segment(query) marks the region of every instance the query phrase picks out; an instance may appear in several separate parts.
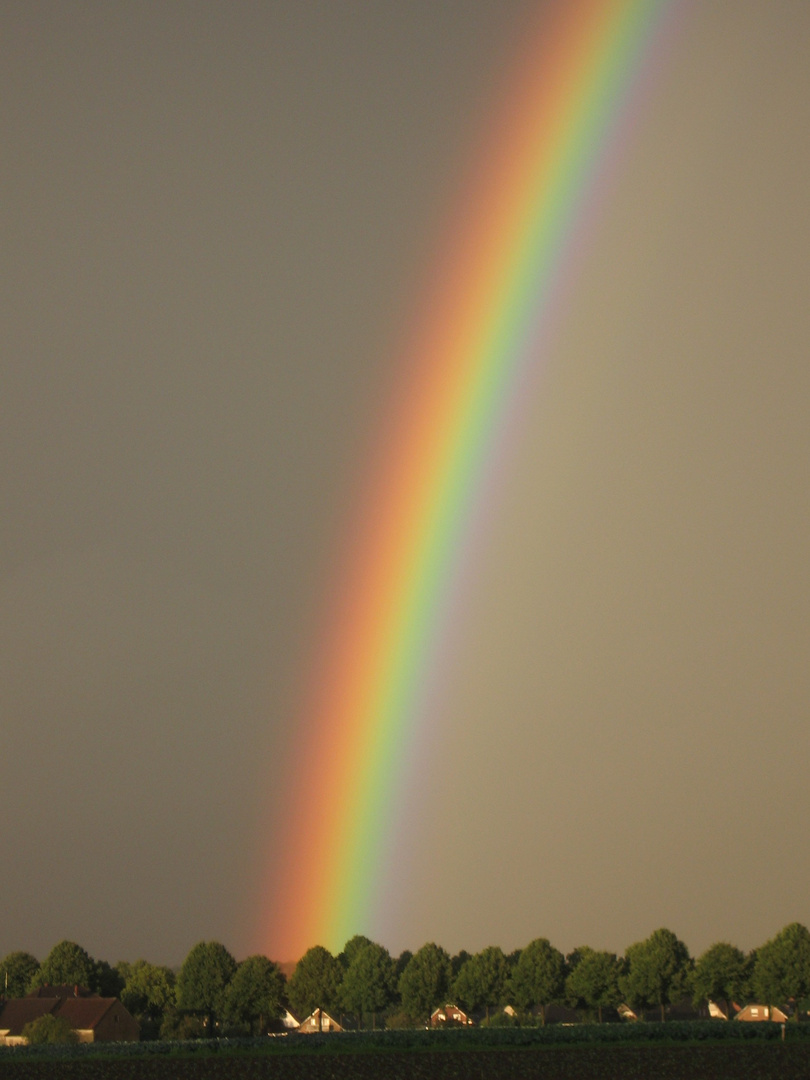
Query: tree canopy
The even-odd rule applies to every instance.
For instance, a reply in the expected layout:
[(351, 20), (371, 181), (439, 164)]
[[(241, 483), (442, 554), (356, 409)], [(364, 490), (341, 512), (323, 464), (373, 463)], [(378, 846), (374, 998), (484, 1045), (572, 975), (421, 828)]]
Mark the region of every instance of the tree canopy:
[(342, 1004), (347, 1011), (359, 1014), (372, 1014), (372, 1027), (376, 1026), (376, 1014), (387, 1007), (394, 998), (396, 988), (394, 963), (387, 950), (379, 944), (369, 943), (356, 951), (343, 979), (340, 994)]
[(359, 934), (353, 936), (344, 946), (343, 951), (338, 955), (338, 959), (346, 970), (348, 969), (357, 954), (369, 945), (374, 944), (368, 937)]
[(201, 942), (194, 946), (186, 958), (178, 975), (176, 988), (178, 1008), (185, 1011), (201, 1014), (205, 1017), (209, 1035), (213, 1036), (216, 1019), (223, 1014), (227, 988), (236, 971), (236, 962), (225, 946), (218, 942)]
[(691, 969), (691, 961), (687, 947), (672, 931), (662, 928), (654, 932), (648, 939), (631, 945), (626, 952), (626, 970), (620, 978), (620, 988), (628, 1003), (634, 1006), (659, 1006), (661, 1019), (665, 1020), (665, 1006), (683, 998), (688, 991)]
[(512, 973), (511, 982), (512, 994), (517, 1005), (522, 1009), (527, 1011), (537, 1006), (541, 1009), (542, 1024), (545, 1024), (547, 1006), (560, 1000), (564, 992), (566, 969), (564, 955), (544, 938), (534, 940), (523, 949)]
[(123, 978), (117, 969), (104, 960), (94, 960), (93, 965), (93, 972), (91, 977), (90, 988), (96, 993), (103, 997), (120, 997), (125, 984)]
[(696, 1005), (703, 1000), (722, 1001), (726, 1004), (728, 1018), (730, 1019), (730, 1003), (735, 1000), (740, 1001), (748, 994), (750, 970), (747, 958), (741, 950), (726, 942), (719, 942), (709, 947), (696, 961), (691, 981), (693, 1001)]
[(400, 977), (399, 986), (403, 1010), (414, 1019), (428, 1018), (435, 1007), (446, 1003), (451, 979), (451, 962), (448, 953), (441, 947), (433, 943), (423, 945), (412, 957)]
[(303, 1019), (319, 1008), (327, 1010), (333, 1009), (337, 1003), (344, 970), (338, 959), (322, 946), (316, 945), (308, 950), (299, 961), (287, 984), (287, 995), (292, 1009)]
[(117, 965), (118, 972), (124, 983), (120, 996), (122, 1002), (132, 1015), (141, 1021), (148, 1020), (159, 1021), (164, 1015), (166, 1010), (175, 1004), (175, 976), (169, 968), (149, 963), (141, 959), (132, 964), (122, 963)]
[(619, 1005), (620, 997), (618, 981), (620, 967), (616, 955), (606, 951), (598, 951), (583, 945), (575, 951), (565, 986), (567, 999), (571, 1005), (583, 1004), (587, 1007), (596, 1010), (599, 1022), (602, 1023), (602, 1009)]
[[(810, 996), (810, 931), (800, 923), (794, 922), (785, 927), (774, 937), (757, 950), (752, 979), (753, 990), (758, 999), (767, 1004), (785, 1004), (791, 999), (797, 1002)], [(795, 1014), (798, 1020), (798, 1007)]]
[(80, 945), (68, 940), (63, 940), (52, 949), (34, 974), (31, 983), (31, 988), (47, 985), (77, 985), (96, 990), (96, 964), (87, 952)]
[(504, 1004), (509, 982), (509, 970), (505, 955), (499, 947), (491, 946), (470, 957), (463, 963), (453, 985), (453, 994), (470, 1010), (484, 1005), (488, 1021), (490, 1008)]
[(40, 967), (39, 963), (33, 955), (24, 951), (16, 951), (7, 955), (0, 964), (0, 993), (9, 998), (19, 998), (25, 996), (33, 979)]
[(264, 1020), (280, 1015), (282, 997), (284, 989), (284, 977), (278, 966), (263, 955), (253, 955), (239, 964), (227, 990), (225, 1005), (225, 1014), (232, 1022), (249, 1024), (252, 1031), (254, 1023), (258, 1023), (260, 1035)]

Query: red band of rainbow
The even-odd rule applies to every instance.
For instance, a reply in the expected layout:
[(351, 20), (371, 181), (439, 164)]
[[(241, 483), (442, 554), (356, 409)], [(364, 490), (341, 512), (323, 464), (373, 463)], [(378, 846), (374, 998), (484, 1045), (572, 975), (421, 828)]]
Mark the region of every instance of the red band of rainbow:
[(429, 673), (449, 580), (476, 505), (483, 472), (497, 445), (527, 369), (542, 364), (544, 324), (554, 316), (555, 292), (587, 203), (593, 200), (603, 162), (673, 0), (561, 0), (549, 8), (528, 37), (493, 137), (486, 142), (474, 188), (445, 252), (437, 290), (405, 353), (406, 389), (397, 397), (368, 489), (336, 610), (330, 613), (325, 656), (319, 655), (301, 731), (302, 754), (295, 762), (288, 811), (289, 836), (275, 854), (261, 922), (262, 943), (270, 955), (289, 961), (317, 942), (337, 950), (353, 933), (373, 931), (382, 889), (382, 854), (389, 838), (402, 766), (422, 721), (418, 702)]

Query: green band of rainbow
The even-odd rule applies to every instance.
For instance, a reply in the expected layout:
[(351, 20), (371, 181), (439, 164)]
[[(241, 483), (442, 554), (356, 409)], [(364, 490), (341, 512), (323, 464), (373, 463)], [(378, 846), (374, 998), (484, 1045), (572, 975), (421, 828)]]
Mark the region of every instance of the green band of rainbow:
[(317, 942), (336, 949), (355, 932), (367, 932), (377, 923), (384, 851), (392, 840), (393, 814), (405, 760), (422, 722), (419, 705), (435, 652), (450, 580), (481, 490), (481, 480), (528, 367), (543, 363), (539, 341), (554, 310), (556, 290), (584, 205), (593, 196), (600, 166), (672, 0), (563, 0), (544, 13), (515, 67), (515, 80), (482, 158), (483, 166), (443, 256), (438, 287), (402, 358), (407, 383), (385, 425), (385, 443), (368, 486), (337, 605), (329, 613), (325, 655), (319, 655), (303, 721), (288, 806), (289, 841), (278, 850), (262, 920), (262, 941), (269, 954), (289, 960)]

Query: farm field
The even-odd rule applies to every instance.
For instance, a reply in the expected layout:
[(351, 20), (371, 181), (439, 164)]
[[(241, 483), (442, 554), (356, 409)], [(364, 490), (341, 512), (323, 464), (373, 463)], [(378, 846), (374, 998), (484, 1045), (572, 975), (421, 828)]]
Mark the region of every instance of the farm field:
[(232, 1053), (211, 1055), (111, 1058), (0, 1061), (0, 1075), (9, 1080), (244, 1080), (649, 1080), (806, 1080), (810, 1073), (810, 1043), (759, 1043), (721, 1044), (551, 1046), (516, 1049), (419, 1051), (379, 1051), (339, 1053)]

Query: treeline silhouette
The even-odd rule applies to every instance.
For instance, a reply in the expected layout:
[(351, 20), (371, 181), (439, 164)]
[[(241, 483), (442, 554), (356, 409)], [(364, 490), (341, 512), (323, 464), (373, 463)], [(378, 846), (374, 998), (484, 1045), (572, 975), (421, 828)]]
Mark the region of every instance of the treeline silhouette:
[(433, 942), (393, 958), (384, 946), (358, 934), (336, 956), (320, 945), (309, 949), (288, 975), (271, 959), (257, 954), (238, 963), (221, 942), (201, 942), (193, 947), (178, 971), (142, 960), (111, 964), (93, 958), (76, 942), (60, 941), (41, 963), (28, 952), (11, 952), (0, 964), (0, 991), (6, 997), (21, 997), (42, 985), (81, 985), (105, 997), (118, 997), (140, 1023), (143, 1038), (193, 1038), (227, 1034), (259, 1034), (271, 1028), (289, 1009), (299, 1020), (324, 1010), (348, 1027), (426, 1027), (434, 1010), (453, 1002), (489, 1025), (545, 1025), (550, 1006), (563, 1005), (576, 1010), (580, 1020), (618, 1019), (617, 1008), (642, 1018), (646, 1009), (665, 1020), (672, 1006), (687, 1000), (698, 1006), (714, 1001), (718, 1012), (731, 1019), (737, 1009), (752, 1001), (781, 1008), (796, 1021), (807, 1017), (810, 1004), (810, 931), (800, 923), (791, 923), (763, 945), (747, 954), (728, 942), (717, 942), (695, 959), (675, 933), (663, 927), (627, 948), (623, 956), (582, 945), (566, 956), (543, 937), (507, 955), (496, 945), (472, 954), (462, 951), (453, 956)]

